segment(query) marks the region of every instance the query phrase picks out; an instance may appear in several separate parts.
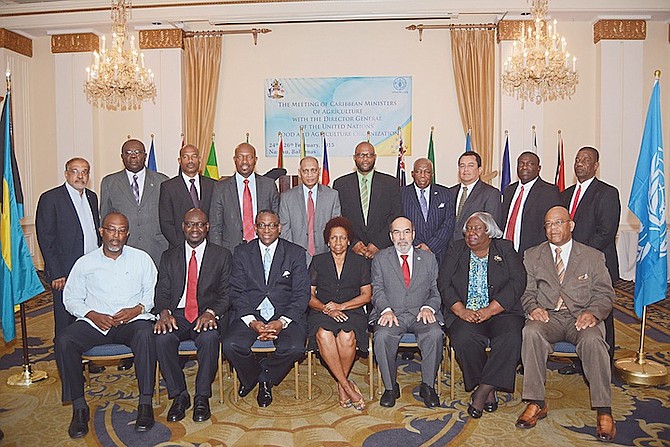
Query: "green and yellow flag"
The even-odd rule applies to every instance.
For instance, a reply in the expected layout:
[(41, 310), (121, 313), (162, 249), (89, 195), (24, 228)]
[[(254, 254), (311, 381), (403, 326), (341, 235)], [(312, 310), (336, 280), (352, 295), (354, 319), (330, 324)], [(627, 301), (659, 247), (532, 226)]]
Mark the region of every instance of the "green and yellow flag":
[(431, 126), (430, 136), (428, 150), (428, 157), (427, 155), (428, 160), (432, 162), (433, 168), (433, 172), (432, 183), (436, 183), (436, 174), (434, 149), (433, 136), (434, 126)]
[(219, 179), (219, 174), (217, 161), (214, 140), (212, 142), (209, 153), (204, 174), (204, 176), (217, 180)]

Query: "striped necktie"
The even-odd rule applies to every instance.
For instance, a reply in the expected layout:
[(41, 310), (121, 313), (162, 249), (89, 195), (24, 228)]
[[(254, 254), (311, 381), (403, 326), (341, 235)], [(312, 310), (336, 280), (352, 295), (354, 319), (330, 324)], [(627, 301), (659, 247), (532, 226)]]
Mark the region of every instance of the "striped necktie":
[[(563, 282), (565, 274), (565, 268), (563, 260), (561, 254), (562, 250), (560, 247), (556, 247), (555, 250), (556, 255), (555, 264), (559, 280), (559, 284)], [(559, 299), (555, 308), (556, 311), (566, 308), (562, 296), (559, 296)]]

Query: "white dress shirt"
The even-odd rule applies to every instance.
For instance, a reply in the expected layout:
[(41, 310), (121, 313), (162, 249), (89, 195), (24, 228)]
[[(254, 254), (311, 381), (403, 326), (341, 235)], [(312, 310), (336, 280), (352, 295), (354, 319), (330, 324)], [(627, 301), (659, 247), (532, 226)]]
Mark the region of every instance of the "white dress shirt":
[(240, 211), (240, 216), (244, 215), (243, 209), (244, 205), (244, 201), (243, 197), (244, 193), (244, 180), (248, 180), (250, 182), (248, 184), (252, 199), (253, 215), (254, 221), (258, 211), (257, 206), (256, 179), (255, 173), (252, 173), (248, 178), (244, 178), (243, 176), (236, 172), (234, 176), (236, 181)]
[(505, 229), (503, 234), (506, 234), (510, 219), (517, 199), (520, 193), (523, 186), (524, 192), (515, 224), (514, 233), (514, 247), (517, 252), (519, 250), (522, 228), (522, 219), (524, 207), (530, 191), (536, 182), (539, 176), (534, 179), (524, 184), (519, 181), (514, 194), (510, 203), (510, 208), (508, 212)]
[[(126, 169), (125, 171), (127, 175), (132, 192), (132, 187), (134, 180), (133, 176), (137, 176), (137, 181), (139, 189), (139, 194), (140, 200), (143, 196), (143, 192), (146, 175), (146, 168), (144, 168), (136, 173), (134, 173)], [(186, 187), (190, 188), (190, 181)], [(195, 187), (198, 188), (198, 186)]]
[(83, 235), (84, 243), (84, 254), (88, 254), (98, 248), (98, 236), (93, 217), (92, 211), (85, 190), (81, 193), (69, 184), (65, 183), (67, 191), (74, 206), (79, 220)]

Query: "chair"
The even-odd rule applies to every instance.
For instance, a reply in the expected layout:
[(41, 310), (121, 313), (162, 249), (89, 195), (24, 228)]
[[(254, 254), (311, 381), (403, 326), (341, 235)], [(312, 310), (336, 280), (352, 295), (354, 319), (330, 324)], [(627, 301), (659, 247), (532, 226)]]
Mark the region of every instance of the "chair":
[[(95, 346), (81, 354), (82, 362), (84, 365), (89, 362), (96, 361), (96, 362), (109, 361), (119, 361), (124, 359), (133, 358), (134, 354), (129, 346), (122, 344), (104, 344)], [(85, 370), (85, 378), (86, 388), (90, 387), (90, 374), (87, 367)]]
[[(251, 347), (252, 353), (257, 354), (268, 354), (274, 352), (276, 349), (272, 341), (266, 341), (256, 340)], [(298, 381), (299, 375), (299, 362), (295, 360), (293, 369), (294, 371), (295, 398), (299, 400), (299, 385)], [(239, 385), (238, 380), (237, 371), (233, 367), (233, 384), (235, 393), (234, 394), (234, 401), (237, 402), (239, 398), (237, 391)]]
[[(450, 376), (451, 380), (450, 387), (450, 399), (453, 401), (455, 398), (455, 380), (454, 382), (455, 368), (456, 360), (454, 347), (449, 344), (450, 371)], [(489, 339), (489, 343), (485, 349), (487, 353), (491, 351), (490, 342)], [(446, 356), (446, 346), (445, 348), (445, 358)]]

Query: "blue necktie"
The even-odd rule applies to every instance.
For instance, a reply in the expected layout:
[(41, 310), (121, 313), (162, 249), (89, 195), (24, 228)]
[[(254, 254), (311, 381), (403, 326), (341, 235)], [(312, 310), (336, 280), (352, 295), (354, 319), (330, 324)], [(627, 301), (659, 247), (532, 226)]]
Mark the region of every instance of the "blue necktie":
[(272, 262), (272, 258), (270, 253), (270, 249), (271, 248), (267, 247), (265, 249), (265, 253), (263, 258), (263, 262), (265, 278), (265, 282), (267, 283), (271, 267)]
[(419, 200), (421, 209), (424, 219), (424, 221), (427, 221), (428, 215), (428, 204), (425, 195), (426, 190), (425, 189), (421, 189), (420, 191), (420, 195)]

